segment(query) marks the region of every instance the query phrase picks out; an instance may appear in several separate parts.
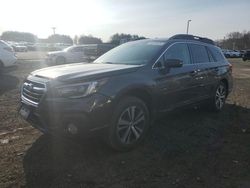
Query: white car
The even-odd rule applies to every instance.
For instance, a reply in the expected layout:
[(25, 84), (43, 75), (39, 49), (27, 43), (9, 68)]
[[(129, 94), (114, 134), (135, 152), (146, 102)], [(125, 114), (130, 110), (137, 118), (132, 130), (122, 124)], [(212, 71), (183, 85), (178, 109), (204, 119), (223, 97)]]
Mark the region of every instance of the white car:
[(226, 58), (237, 58), (241, 57), (241, 53), (239, 51), (235, 50), (230, 50), (224, 49), (222, 50)]
[(71, 46), (61, 51), (48, 52), (47, 56), (46, 61), (48, 65), (55, 65), (69, 63), (79, 62), (83, 62), (86, 61), (86, 57), (87, 58), (84, 52), (85, 48), (85, 46), (83, 45), (78, 45), (74, 46)]
[(5, 68), (3, 67), (8, 67), (12, 66), (16, 63), (17, 59), (17, 58), (12, 47), (7, 43), (1, 40), (0, 41), (0, 69)]

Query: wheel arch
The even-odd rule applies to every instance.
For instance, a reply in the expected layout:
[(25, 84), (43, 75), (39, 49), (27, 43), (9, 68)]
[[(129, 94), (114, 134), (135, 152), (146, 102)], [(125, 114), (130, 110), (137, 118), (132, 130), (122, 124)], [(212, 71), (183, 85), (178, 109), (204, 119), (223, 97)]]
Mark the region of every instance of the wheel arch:
[(153, 111), (153, 100), (152, 95), (146, 88), (142, 87), (143, 88), (132, 88), (122, 92), (119, 94), (118, 95), (115, 100), (116, 102), (117, 103), (125, 97), (131, 96), (134, 97), (138, 98), (144, 102), (148, 108), (148, 109), (151, 115)]
[(227, 84), (229, 84), (227, 79), (224, 78), (219, 81), (222, 82), (224, 84), (225, 84), (227, 91), (227, 96), (228, 94), (229, 85)]

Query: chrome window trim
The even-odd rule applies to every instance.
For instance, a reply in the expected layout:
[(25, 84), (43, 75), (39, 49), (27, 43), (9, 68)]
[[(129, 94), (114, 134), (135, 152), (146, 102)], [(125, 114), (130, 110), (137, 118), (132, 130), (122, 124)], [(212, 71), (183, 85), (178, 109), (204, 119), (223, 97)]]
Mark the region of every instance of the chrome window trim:
[[(167, 51), (167, 50), (173, 46), (173, 45), (178, 44), (192, 44), (201, 45), (207, 47), (205, 46), (209, 46), (210, 45), (206, 45), (193, 42), (175, 42), (173, 43), (166, 48), (157, 59), (153, 65), (152, 64), (152, 69), (157, 69), (155, 70), (162, 69), (158, 67), (154, 67), (155, 65), (159, 60)], [(191, 65), (196, 63), (193, 63), (191, 58), (191, 54), (190, 53), (191, 64), (188, 65)], [(201, 64), (205, 64), (209, 62), (204, 62), (206, 63), (198, 63)], [(187, 65), (189, 64), (185, 64)]]

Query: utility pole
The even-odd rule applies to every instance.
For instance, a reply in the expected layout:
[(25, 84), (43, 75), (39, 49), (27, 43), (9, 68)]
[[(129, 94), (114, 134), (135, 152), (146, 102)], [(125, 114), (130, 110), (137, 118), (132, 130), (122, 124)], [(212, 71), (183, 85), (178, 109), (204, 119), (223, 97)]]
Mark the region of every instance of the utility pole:
[(186, 34), (189, 34), (189, 25), (192, 20), (188, 20), (187, 23), (187, 29)]
[(54, 36), (55, 34), (56, 27), (52, 27), (53, 32)]

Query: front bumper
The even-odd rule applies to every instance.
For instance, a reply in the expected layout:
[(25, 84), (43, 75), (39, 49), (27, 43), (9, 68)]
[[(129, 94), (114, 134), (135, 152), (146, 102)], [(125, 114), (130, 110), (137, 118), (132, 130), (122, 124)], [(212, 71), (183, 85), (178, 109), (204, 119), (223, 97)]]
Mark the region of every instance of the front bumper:
[(85, 134), (89, 134), (91, 132), (104, 129), (104, 128), (108, 127), (112, 114), (112, 104), (110, 98), (100, 94), (94, 94), (88, 97), (76, 99), (45, 99), (40, 102), (38, 106), (34, 106), (27, 101), (23, 100), (21, 102), (20, 108), (23, 107), (27, 108), (29, 110), (29, 114), (26, 119), (32, 126), (36, 128), (45, 133), (71, 134), (70, 130), (69, 125), (74, 125), (77, 131), (73, 132), (79, 135)]

